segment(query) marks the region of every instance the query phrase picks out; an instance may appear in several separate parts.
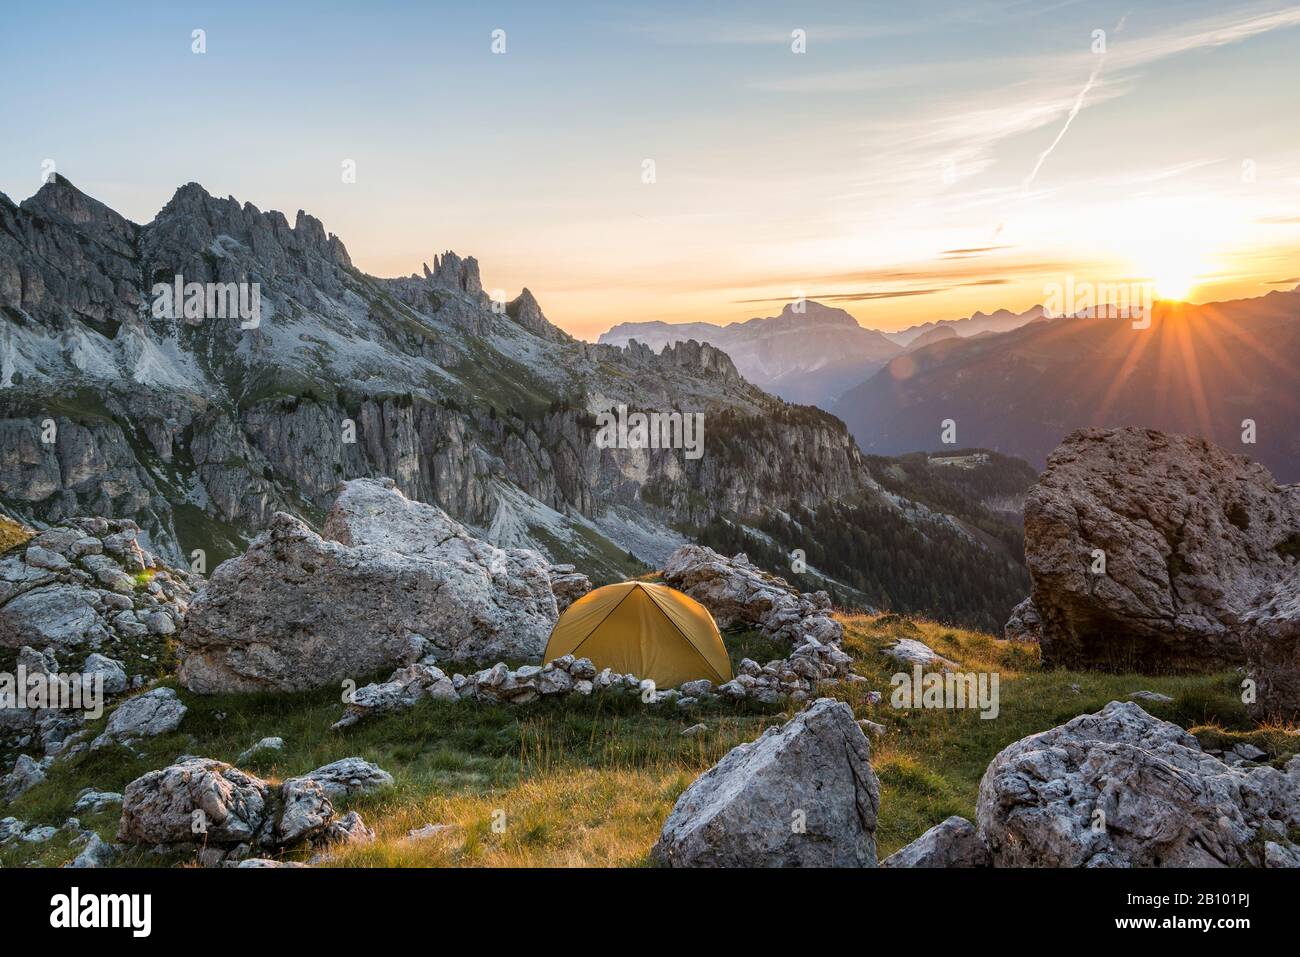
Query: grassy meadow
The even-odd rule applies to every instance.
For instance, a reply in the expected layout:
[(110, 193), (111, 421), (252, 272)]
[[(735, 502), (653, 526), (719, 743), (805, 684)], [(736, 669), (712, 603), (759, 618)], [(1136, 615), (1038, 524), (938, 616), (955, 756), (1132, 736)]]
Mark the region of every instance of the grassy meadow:
[[(648, 853), (677, 795), (731, 748), (786, 720), (793, 710), (725, 705), (683, 712), (672, 706), (647, 708), (634, 696), (596, 696), (513, 706), (428, 701), (408, 712), (373, 719), (340, 733), (329, 730), (342, 708), (337, 690), (294, 695), (198, 696), (180, 692), (190, 710), (178, 732), (137, 745), (138, 753), (115, 747), (54, 765), (47, 780), (1, 811), (29, 822), (62, 825), (83, 786), (120, 792), (134, 778), (188, 753), (230, 761), (264, 736), (284, 737), (285, 750), (257, 755), (241, 767), (274, 782), (354, 754), (375, 762), (395, 776), (394, 787), (358, 798), (340, 810), (356, 809), (378, 834), (375, 843), (341, 849), (323, 863), (345, 866), (648, 866)], [(934, 622), (888, 615), (845, 617), (845, 646), (868, 683), (836, 685), (828, 694), (849, 702), (857, 716), (885, 725), (885, 733), (872, 737), (872, 763), (882, 783), (877, 841), (882, 858), (952, 813), (973, 818), (978, 782), (990, 759), (1005, 745), (1143, 689), (1169, 694), (1172, 704), (1143, 704), (1154, 714), (1189, 728), (1210, 747), (1245, 739), (1263, 748), (1279, 763), (1300, 749), (1300, 738), (1283, 728), (1254, 729), (1236, 693), (1238, 674), (1158, 677), (1042, 670), (1035, 648)], [(967, 670), (999, 673), (1001, 711), (996, 719), (982, 720), (977, 711), (896, 710), (889, 705), (890, 676), (902, 669), (880, 651), (899, 637), (916, 637)], [(0, 866), (63, 865), (79, 852), (63, 831), (44, 845), (12, 843), (0, 850)], [(752, 632), (726, 636), (734, 659), (750, 655), (761, 662), (784, 653)], [(115, 807), (81, 821), (112, 841), (119, 813)], [(147, 866), (188, 862), (136, 849), (120, 863)], [(407, 832), (431, 824), (450, 825), (431, 837), (410, 838)], [(680, 732), (698, 722), (708, 729), (691, 737)], [(881, 690), (884, 701), (870, 705), (869, 689)], [(302, 849), (289, 856), (305, 860), (312, 852)]]

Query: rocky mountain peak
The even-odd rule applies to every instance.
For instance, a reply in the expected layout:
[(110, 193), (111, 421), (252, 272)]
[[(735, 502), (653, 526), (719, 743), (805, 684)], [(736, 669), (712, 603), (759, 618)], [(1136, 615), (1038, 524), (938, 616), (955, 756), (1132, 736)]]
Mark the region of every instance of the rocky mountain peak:
[(860, 327), (858, 321), (848, 312), (840, 308), (828, 306), (813, 300), (807, 300), (800, 303), (787, 303), (783, 308), (779, 318), (787, 321), (804, 325)]
[(739, 381), (741, 376), (728, 354), (708, 343), (700, 343), (693, 339), (666, 346), (659, 357), (674, 366), (713, 374), (725, 382)]
[(570, 336), (549, 322), (543, 313), (539, 304), (529, 289), (525, 287), (517, 297), (506, 305), (507, 314), (525, 329), (540, 337), (557, 341), (570, 340)]
[(320, 220), (302, 210), (298, 210), (293, 227), (282, 212), (275, 210), (263, 212), (251, 203), (240, 204), (232, 195), (224, 199), (212, 196), (201, 184), (192, 182), (182, 185), (149, 225), (149, 250), (162, 261), (183, 264), (197, 249), (220, 250), (221, 257), (229, 254), (229, 239), (249, 251), (248, 265), (267, 276), (283, 273), (286, 257), (323, 260), (329, 264), (351, 267), (351, 260), (343, 243), (333, 234), (327, 234)]
[(40, 189), (20, 205), (21, 209), (31, 214), (60, 220), (82, 229), (107, 232), (115, 238), (130, 241), (134, 236), (138, 227), (107, 206), (84, 193), (61, 174), (56, 173), (42, 185)]
[(483, 292), (478, 261), (472, 256), (463, 259), (453, 251), (448, 251), (434, 257), (432, 271), (426, 263), (423, 268), (425, 278), (435, 283), (476, 296)]

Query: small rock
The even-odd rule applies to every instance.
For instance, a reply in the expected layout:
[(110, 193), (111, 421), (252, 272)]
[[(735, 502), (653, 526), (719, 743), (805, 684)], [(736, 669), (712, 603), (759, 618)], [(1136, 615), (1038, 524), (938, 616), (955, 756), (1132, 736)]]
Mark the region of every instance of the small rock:
[(894, 645), (884, 649), (884, 653), (907, 665), (919, 665), (926, 667), (939, 666), (943, 668), (955, 668), (956, 664), (940, 655), (923, 642), (909, 638), (900, 638)]
[(391, 786), (394, 782), (392, 775), (370, 762), (358, 757), (349, 757), (321, 767), (303, 776), (319, 783), (328, 797), (333, 801)]
[(338, 846), (359, 843), (371, 843), (375, 838), (375, 832), (366, 826), (359, 813), (354, 810), (344, 816), (333, 821), (315, 840), (318, 845)]
[(71, 568), (71, 563), (61, 555), (36, 545), (31, 545), (26, 551), (24, 559), (28, 565), (38, 568), (56, 572), (65, 572)]
[(1131, 699), (1163, 704), (1172, 703), (1174, 700), (1171, 696), (1147, 690), (1140, 690), (1127, 695)]
[(43, 843), (49, 840), (57, 834), (57, 830), (54, 826), (44, 825), (32, 829), (23, 835), (23, 841), (30, 843)]
[(1267, 752), (1247, 742), (1238, 742), (1232, 750), (1244, 760), (1254, 762), (1260, 762), (1267, 758)]
[(688, 681), (681, 684), (679, 689), (682, 695), (687, 697), (698, 698), (712, 692), (714, 687), (713, 682), (708, 679), (698, 679), (696, 680)]
[(85, 660), (82, 667), (82, 671), (85, 676), (93, 680), (95, 675), (103, 675), (103, 690), (109, 694), (120, 694), (127, 690), (128, 680), (124, 664), (120, 661), (105, 656), (99, 653), (91, 653)]
[(408, 831), (407, 838), (411, 840), (426, 840), (453, 829), (455, 825), (429, 823), (422, 827), (417, 829), (412, 829)]
[(883, 868), (971, 868), (991, 866), (990, 855), (971, 822), (959, 816), (953, 816), (928, 830), (914, 841), (880, 863)]
[(12, 816), (0, 819), (0, 846), (21, 836), (25, 828), (25, 823)]
[(287, 779), (281, 786), (281, 808), (274, 827), (275, 842), (283, 846), (296, 844), (325, 830), (335, 818), (334, 809), (321, 783), (309, 777)]
[(241, 753), (236, 760), (236, 764), (242, 765), (254, 756), (262, 752), (283, 750), (285, 743), (282, 737), (265, 737)]
[(129, 699), (120, 704), (109, 720), (104, 731), (91, 745), (92, 751), (113, 743), (123, 744), (136, 738), (156, 736), (174, 731), (180, 724), (187, 710), (172, 688), (155, 689)]
[(13, 801), (44, 781), (46, 776), (44, 768), (27, 754), (20, 754), (12, 771), (2, 782), (3, 790), (3, 796), (6, 801)]
[(309, 866), (301, 862), (289, 861), (283, 861), (267, 858), (248, 858), (239, 862), (235, 867), (241, 869), (284, 868), (305, 868)]
[(111, 806), (121, 804), (123, 799), (120, 793), (98, 791), (92, 788), (88, 788), (81, 791), (73, 807), (73, 811), (79, 813), (98, 813)]
[(89, 840), (85, 847), (67, 867), (79, 869), (86, 868), (96, 868), (110, 866), (116, 855), (116, 851), (112, 845), (102, 840), (98, 834), (91, 833)]

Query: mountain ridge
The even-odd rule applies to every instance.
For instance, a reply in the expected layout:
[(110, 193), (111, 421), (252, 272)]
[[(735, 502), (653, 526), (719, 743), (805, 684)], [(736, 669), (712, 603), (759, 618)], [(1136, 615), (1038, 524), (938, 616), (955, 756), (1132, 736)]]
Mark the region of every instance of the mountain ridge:
[[(208, 570), (239, 551), (280, 510), (318, 526), (341, 480), (388, 475), (409, 498), (436, 504), (490, 540), (539, 550), (555, 562), (574, 562), (601, 581), (640, 573), (716, 518), (755, 521), (769, 511), (870, 498), (918, 534), (952, 534), (945, 517), (907, 508), (880, 489), (844, 423), (822, 410), (785, 403), (745, 380), (725, 351), (693, 340), (652, 348), (579, 342), (552, 324), (526, 288), (511, 303), (495, 303), (484, 293), (477, 260), (444, 250), (413, 275), (382, 280), (355, 268), (342, 240), (304, 211), (290, 218), (187, 184), (144, 226), (130, 222), (59, 177), (22, 206), (0, 200), (0, 510), (36, 527), (84, 513), (133, 518), (152, 550), (177, 563), (205, 555)], [(706, 455), (694, 461), (672, 448), (603, 448), (597, 440), (596, 414), (622, 404), (637, 409), (702, 413), (706, 421)], [(186, 283), (259, 285), (261, 318), (247, 329), (236, 318), (170, 316), (153, 308), (154, 284), (170, 290), (177, 275)], [(983, 545), (966, 535), (952, 547), (982, 555)], [(45, 424), (54, 426), (55, 440), (42, 440)]]
[(706, 341), (727, 351), (743, 375), (764, 389), (791, 401), (831, 408), (842, 394), (867, 379), (903, 350), (951, 335), (969, 336), (1007, 331), (1043, 316), (1043, 306), (1034, 306), (1019, 314), (1003, 308), (989, 314), (978, 312), (962, 319), (933, 321), (889, 333), (864, 326), (847, 311), (812, 300), (786, 304), (778, 316), (753, 318), (720, 325), (704, 322), (673, 324), (658, 320), (618, 323), (599, 336), (598, 343), (624, 345), (635, 339), (656, 348), (690, 338)]
[(1169, 433), (1195, 435), (1262, 462), (1281, 481), (1300, 480), (1300, 439), (1294, 427), (1300, 407), (1300, 288), (1293, 291), (1275, 290), (1255, 298), (1199, 304), (1156, 301), (1146, 328), (1127, 318), (1076, 316), (1042, 319), (998, 335), (947, 339), (901, 356), (840, 398), (832, 410), (850, 426), (865, 452), (885, 455), (942, 448), (941, 424), (950, 418), (956, 425), (956, 441), (1014, 455), (1041, 467), (1050, 451), (1069, 433), (1085, 427), (1145, 426)]

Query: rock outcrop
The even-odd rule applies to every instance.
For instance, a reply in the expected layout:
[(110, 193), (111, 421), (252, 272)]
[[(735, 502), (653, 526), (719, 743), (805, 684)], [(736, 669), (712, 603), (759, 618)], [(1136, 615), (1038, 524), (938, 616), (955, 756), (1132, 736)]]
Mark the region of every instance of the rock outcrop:
[(308, 841), (317, 846), (374, 838), (356, 811), (340, 817), (332, 802), (393, 781), (385, 771), (359, 758), (347, 758), (306, 775), (287, 779), (278, 788), (223, 762), (195, 756), (137, 778), (125, 790), (117, 840), (124, 843), (160, 845), (165, 849), (185, 851), (197, 845), (203, 847), (199, 859), (206, 864), (217, 864), (248, 857), (253, 848), (286, 848)]
[(325, 524), (326, 540), (293, 517), (281, 512), (241, 557), (222, 564), (193, 603), (179, 638), (187, 651), (180, 672), (181, 681), (193, 691), (300, 690), (365, 675), (428, 655), (459, 660), (539, 657), (557, 616), (547, 562), (530, 550), (498, 549), (473, 537), (438, 508), (406, 499), (389, 480), (356, 480), (345, 484)]
[(571, 604), (591, 591), (594, 586), (587, 575), (577, 572), (572, 564), (551, 565), (550, 570), (551, 589), (555, 597), (558, 612), (563, 613)]
[(222, 762), (204, 758), (192, 758), (165, 768), (149, 772), (129, 784), (124, 792), (122, 816), (117, 837), (120, 842), (151, 844), (187, 844), (205, 840), (217, 844), (253, 843), (258, 839), (266, 822), (270, 799), (270, 788), (265, 782)]
[(1026, 738), (1007, 747), (994, 758), (981, 780), (977, 805), (978, 831), (996, 866), (1075, 867), (1216, 867), (1263, 866), (1266, 841), (1287, 848), (1300, 825), (1300, 756), (1292, 759), (1284, 771), (1271, 767), (1235, 768), (1204, 752), (1195, 738), (1178, 726), (1152, 717), (1133, 702), (1111, 702), (1101, 712), (1079, 716), (1059, 727)]
[(96, 518), (71, 519), (38, 533), (23, 545), (0, 558), (0, 646), (19, 648), (24, 645), (79, 653), (78, 664), (88, 651), (108, 652), (133, 646), (141, 639), (165, 637), (175, 631), (191, 600), (194, 581), (188, 573), (165, 565), (139, 544), (140, 529), (133, 521)]
[(779, 729), (771, 728), (755, 741), (735, 748), (680, 795), (651, 854), (662, 864), (674, 867), (859, 867), (876, 865), (875, 831), (879, 801), (879, 784), (869, 764), (869, 745), (847, 704), (820, 698)]
[(1041, 619), (1041, 648), (1044, 662), (1072, 667), (1206, 669), (1244, 663), (1246, 619), (1270, 589), (1296, 577), (1300, 542), (1300, 486), (1278, 486), (1264, 467), (1228, 453), (1200, 439), (1134, 428), (1081, 430), (1071, 434), (1049, 459), (1046, 471), (1028, 496), (1025, 508), (1026, 556), (1032, 579), (1032, 604)]
[(662, 569), (665, 582), (699, 601), (712, 613), (719, 628), (740, 626), (756, 628), (766, 636), (790, 641), (797, 645), (809, 637), (826, 644), (842, 640), (842, 626), (831, 617), (829, 596), (824, 592), (801, 594), (782, 579), (768, 574), (753, 565), (743, 553), (727, 558), (704, 546), (686, 544), (671, 554)]
[(1013, 609), (1010, 617), (1004, 627), (1003, 636), (1006, 640), (1015, 642), (1038, 643), (1041, 639), (1041, 618), (1031, 598), (1026, 598)]

